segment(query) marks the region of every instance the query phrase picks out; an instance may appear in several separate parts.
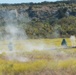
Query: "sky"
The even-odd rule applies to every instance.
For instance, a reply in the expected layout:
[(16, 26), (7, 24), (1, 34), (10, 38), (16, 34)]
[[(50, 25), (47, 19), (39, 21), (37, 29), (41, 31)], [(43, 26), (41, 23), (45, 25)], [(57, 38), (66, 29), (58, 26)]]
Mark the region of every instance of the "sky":
[(58, 1), (56, 0), (0, 0), (0, 3), (27, 3), (32, 2), (36, 3), (46, 1), (51, 1), (49, 2), (54, 1)]

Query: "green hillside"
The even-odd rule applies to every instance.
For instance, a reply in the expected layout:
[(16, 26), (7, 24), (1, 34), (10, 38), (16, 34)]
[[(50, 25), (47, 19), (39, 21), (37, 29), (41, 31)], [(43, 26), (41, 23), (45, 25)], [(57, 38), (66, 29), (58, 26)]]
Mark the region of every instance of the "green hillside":
[[(72, 3), (67, 1), (61, 2), (61, 1), (59, 2), (50, 2), (34, 3), (30, 3), (14, 4), (0, 4), (0, 29), (1, 37), (3, 37), (7, 35), (8, 34), (10, 34), (5, 31), (6, 24), (7, 26), (7, 24), (11, 25), (9, 24), (17, 25), (17, 27), (23, 29), (26, 34), (27, 34), (29, 38), (54, 38), (65, 37), (69, 37), (69, 36), (74, 34), (75, 36), (76, 32), (76, 4), (72, 2)], [(12, 20), (9, 20), (10, 19)]]

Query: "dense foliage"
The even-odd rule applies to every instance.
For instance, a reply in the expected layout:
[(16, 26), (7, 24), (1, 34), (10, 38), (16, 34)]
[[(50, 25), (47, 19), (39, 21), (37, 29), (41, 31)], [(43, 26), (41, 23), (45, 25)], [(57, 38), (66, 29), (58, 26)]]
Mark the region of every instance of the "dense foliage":
[[(12, 19), (14, 23), (16, 21), (19, 27), (23, 28), (28, 36), (30, 37), (28, 38), (50, 38), (65, 37), (69, 37), (71, 35), (75, 35), (76, 33), (76, 5), (75, 3), (71, 3), (67, 1), (62, 1), (64, 2), (58, 1), (60, 2), (50, 2), (34, 3), (30, 3), (14, 4), (1, 4), (0, 7), (0, 31), (2, 35), (3, 36), (8, 33), (5, 32), (6, 20), (6, 19), (9, 20), (8, 18), (11, 16), (13, 16), (13, 19)], [(12, 14), (12, 15), (10, 14), (11, 12)]]

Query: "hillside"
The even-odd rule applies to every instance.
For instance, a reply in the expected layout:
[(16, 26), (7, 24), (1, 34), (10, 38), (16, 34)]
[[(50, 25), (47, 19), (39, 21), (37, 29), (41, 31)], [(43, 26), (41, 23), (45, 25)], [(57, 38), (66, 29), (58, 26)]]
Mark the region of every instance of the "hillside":
[[(75, 3), (61, 2), (44, 2), (40, 3), (30, 3), (14, 4), (1, 4), (0, 7), (0, 36), (1, 36), (0, 38), (4, 38), (5, 36), (10, 34), (8, 29), (8, 32), (6, 32), (6, 27), (7, 25), (11, 25), (11, 24), (15, 26), (15, 24), (17, 28), (21, 28), (23, 31), (24, 29), (24, 31), (29, 38), (50, 38), (65, 37), (69, 37), (71, 35), (75, 35), (76, 33), (76, 5)], [(18, 34), (17, 34), (18, 36), (20, 35)]]

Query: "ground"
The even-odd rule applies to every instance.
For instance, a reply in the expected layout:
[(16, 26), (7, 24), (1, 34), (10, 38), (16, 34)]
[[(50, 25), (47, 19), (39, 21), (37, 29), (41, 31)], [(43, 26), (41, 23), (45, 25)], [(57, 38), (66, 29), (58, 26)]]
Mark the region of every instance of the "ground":
[(76, 48), (71, 48), (71, 43), (69, 38), (66, 38), (67, 44), (69, 48), (62, 48), (61, 45), (62, 38), (57, 38), (59, 39), (41, 39), (19, 40), (18, 41), (16, 40), (12, 41), (13, 45), (13, 51), (9, 51), (9, 50), (8, 46), (9, 42), (5, 40), (1, 41), (0, 42), (1, 47), (0, 48), (1, 51), (0, 56), (0, 75), (76, 75)]

